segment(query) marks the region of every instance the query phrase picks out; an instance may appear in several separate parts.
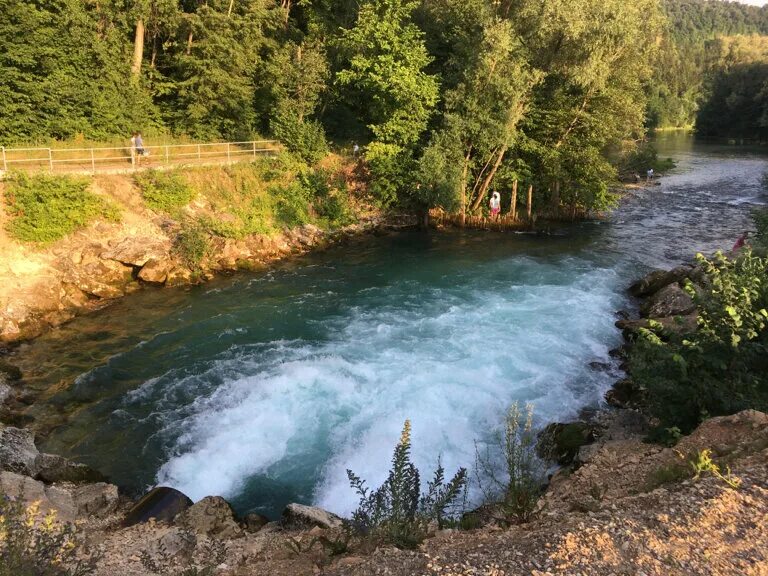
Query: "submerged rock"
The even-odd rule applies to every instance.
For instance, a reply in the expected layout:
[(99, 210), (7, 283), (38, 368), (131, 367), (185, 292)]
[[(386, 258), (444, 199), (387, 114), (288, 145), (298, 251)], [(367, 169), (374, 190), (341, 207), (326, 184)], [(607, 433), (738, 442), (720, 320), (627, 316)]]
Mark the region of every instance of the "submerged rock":
[(128, 527), (140, 523), (146, 522), (151, 518), (160, 521), (172, 522), (177, 515), (191, 507), (193, 503), (191, 499), (178, 490), (168, 487), (156, 487), (140, 499), (128, 512), (123, 522), (124, 526)]
[(323, 528), (340, 528), (342, 525), (342, 519), (336, 515), (320, 508), (303, 505), (295, 503), (290, 503), (284, 510), (282, 514), (282, 522), (283, 526), (291, 528), (310, 528), (316, 526)]

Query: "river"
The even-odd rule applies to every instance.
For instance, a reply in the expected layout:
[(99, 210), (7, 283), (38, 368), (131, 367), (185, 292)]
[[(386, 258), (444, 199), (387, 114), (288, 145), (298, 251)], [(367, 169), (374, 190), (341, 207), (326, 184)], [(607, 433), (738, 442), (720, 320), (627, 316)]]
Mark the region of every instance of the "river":
[(448, 472), (475, 463), (475, 442), (485, 443), (512, 401), (534, 403), (537, 426), (574, 416), (585, 406), (595, 406), (618, 375), (616, 369), (591, 370), (589, 362), (611, 363), (608, 351), (620, 343), (614, 312), (632, 305), (624, 292), (628, 282), (651, 268), (675, 265), (695, 252), (729, 248), (740, 231), (749, 225), (748, 209), (767, 200), (760, 181), (767, 164), (763, 156), (745, 150), (694, 145), (689, 137), (674, 135), (658, 142), (663, 155), (673, 156), (680, 164), (659, 186), (631, 193), (608, 219), (560, 226), (534, 234), (465, 232), (392, 234), (308, 255), (266, 271), (219, 279), (200, 287), (141, 291), (98, 313), (83, 317), (20, 348), (14, 360), (25, 371), (27, 384), (41, 392), (44, 400), (29, 408), (46, 434), (40, 448), (86, 462), (135, 494), (158, 483), (177, 487), (194, 499), (222, 494), (241, 512), (256, 511), (275, 516), (288, 501), (313, 503), (344, 515), (357, 503), (345, 475), (348, 467), (376, 486), (386, 477), (391, 453), (406, 417), (413, 422), (413, 457), (426, 476), (440, 456)]

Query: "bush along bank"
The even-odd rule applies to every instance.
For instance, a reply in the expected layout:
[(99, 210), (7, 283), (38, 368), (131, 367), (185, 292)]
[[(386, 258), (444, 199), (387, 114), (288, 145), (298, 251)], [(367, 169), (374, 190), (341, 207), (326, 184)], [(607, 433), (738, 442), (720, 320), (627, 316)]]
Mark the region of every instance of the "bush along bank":
[(0, 263), (0, 342), (9, 343), (29, 339), (84, 312), (104, 306), (129, 293), (146, 286), (173, 286), (202, 282), (218, 273), (262, 268), (276, 260), (326, 246), (353, 236), (379, 229), (410, 226), (409, 218), (384, 215), (366, 196), (365, 179), (358, 176), (355, 163), (330, 155), (315, 167), (286, 155), (251, 163), (222, 167), (195, 168), (166, 172), (142, 172), (135, 176), (100, 176), (93, 179), (18, 175), (0, 185), (4, 211), (0, 242), (4, 257)]
[(718, 253), (709, 258), (699, 254), (692, 262), (667, 270), (654, 270), (634, 282), (627, 290), (638, 302), (637, 315), (622, 311), (616, 325), (623, 333), (625, 344), (612, 352), (624, 374), (606, 394), (605, 399), (611, 409), (588, 412), (578, 421), (551, 424), (540, 434), (537, 449), (540, 456), (564, 466), (579, 467), (595, 449), (593, 443), (608, 439), (636, 437), (671, 446), (709, 418), (728, 415), (749, 409), (764, 411), (768, 408), (768, 259), (758, 233), (758, 245), (729, 255)]

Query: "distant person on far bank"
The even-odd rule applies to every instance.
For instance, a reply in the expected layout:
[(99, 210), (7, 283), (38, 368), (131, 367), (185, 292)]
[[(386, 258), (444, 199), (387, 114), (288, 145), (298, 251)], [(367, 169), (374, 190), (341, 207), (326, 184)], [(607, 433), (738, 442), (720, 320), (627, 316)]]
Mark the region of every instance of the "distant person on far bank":
[(731, 251), (735, 253), (739, 251), (746, 246), (748, 246), (747, 242), (749, 233), (748, 231), (744, 231), (737, 239)]
[(355, 141), (352, 148), (354, 158), (355, 156), (356, 158), (359, 154), (360, 147), (359, 146)]
[(653, 168), (649, 168), (647, 171), (647, 182), (651, 182), (653, 180), (654, 176), (654, 172)]
[(498, 192), (494, 191), (491, 196), (490, 201), (490, 211), (492, 219), (496, 219), (500, 212), (500, 196)]

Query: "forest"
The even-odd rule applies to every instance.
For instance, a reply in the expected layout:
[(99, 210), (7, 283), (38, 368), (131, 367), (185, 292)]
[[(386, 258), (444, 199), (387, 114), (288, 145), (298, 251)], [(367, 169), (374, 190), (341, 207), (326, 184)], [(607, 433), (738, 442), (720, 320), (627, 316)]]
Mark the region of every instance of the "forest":
[(316, 162), (332, 147), (360, 143), (374, 198), (384, 207), (395, 204), (419, 210), (437, 206), (450, 210), (479, 211), (491, 189), (510, 190), (515, 180), (535, 186), (536, 212), (574, 214), (607, 209), (613, 200), (609, 190), (621, 166), (626, 170), (648, 127), (689, 125), (708, 87), (707, 48), (715, 36), (762, 32), (768, 25), (764, 9), (706, 0), (605, 0), (499, 0), (87, 0), (0, 0), (0, 96), (5, 106), (0, 121), (0, 143), (6, 146), (62, 140), (123, 141), (136, 129), (150, 137), (169, 136), (199, 140), (244, 139), (270, 134), (309, 164)]

